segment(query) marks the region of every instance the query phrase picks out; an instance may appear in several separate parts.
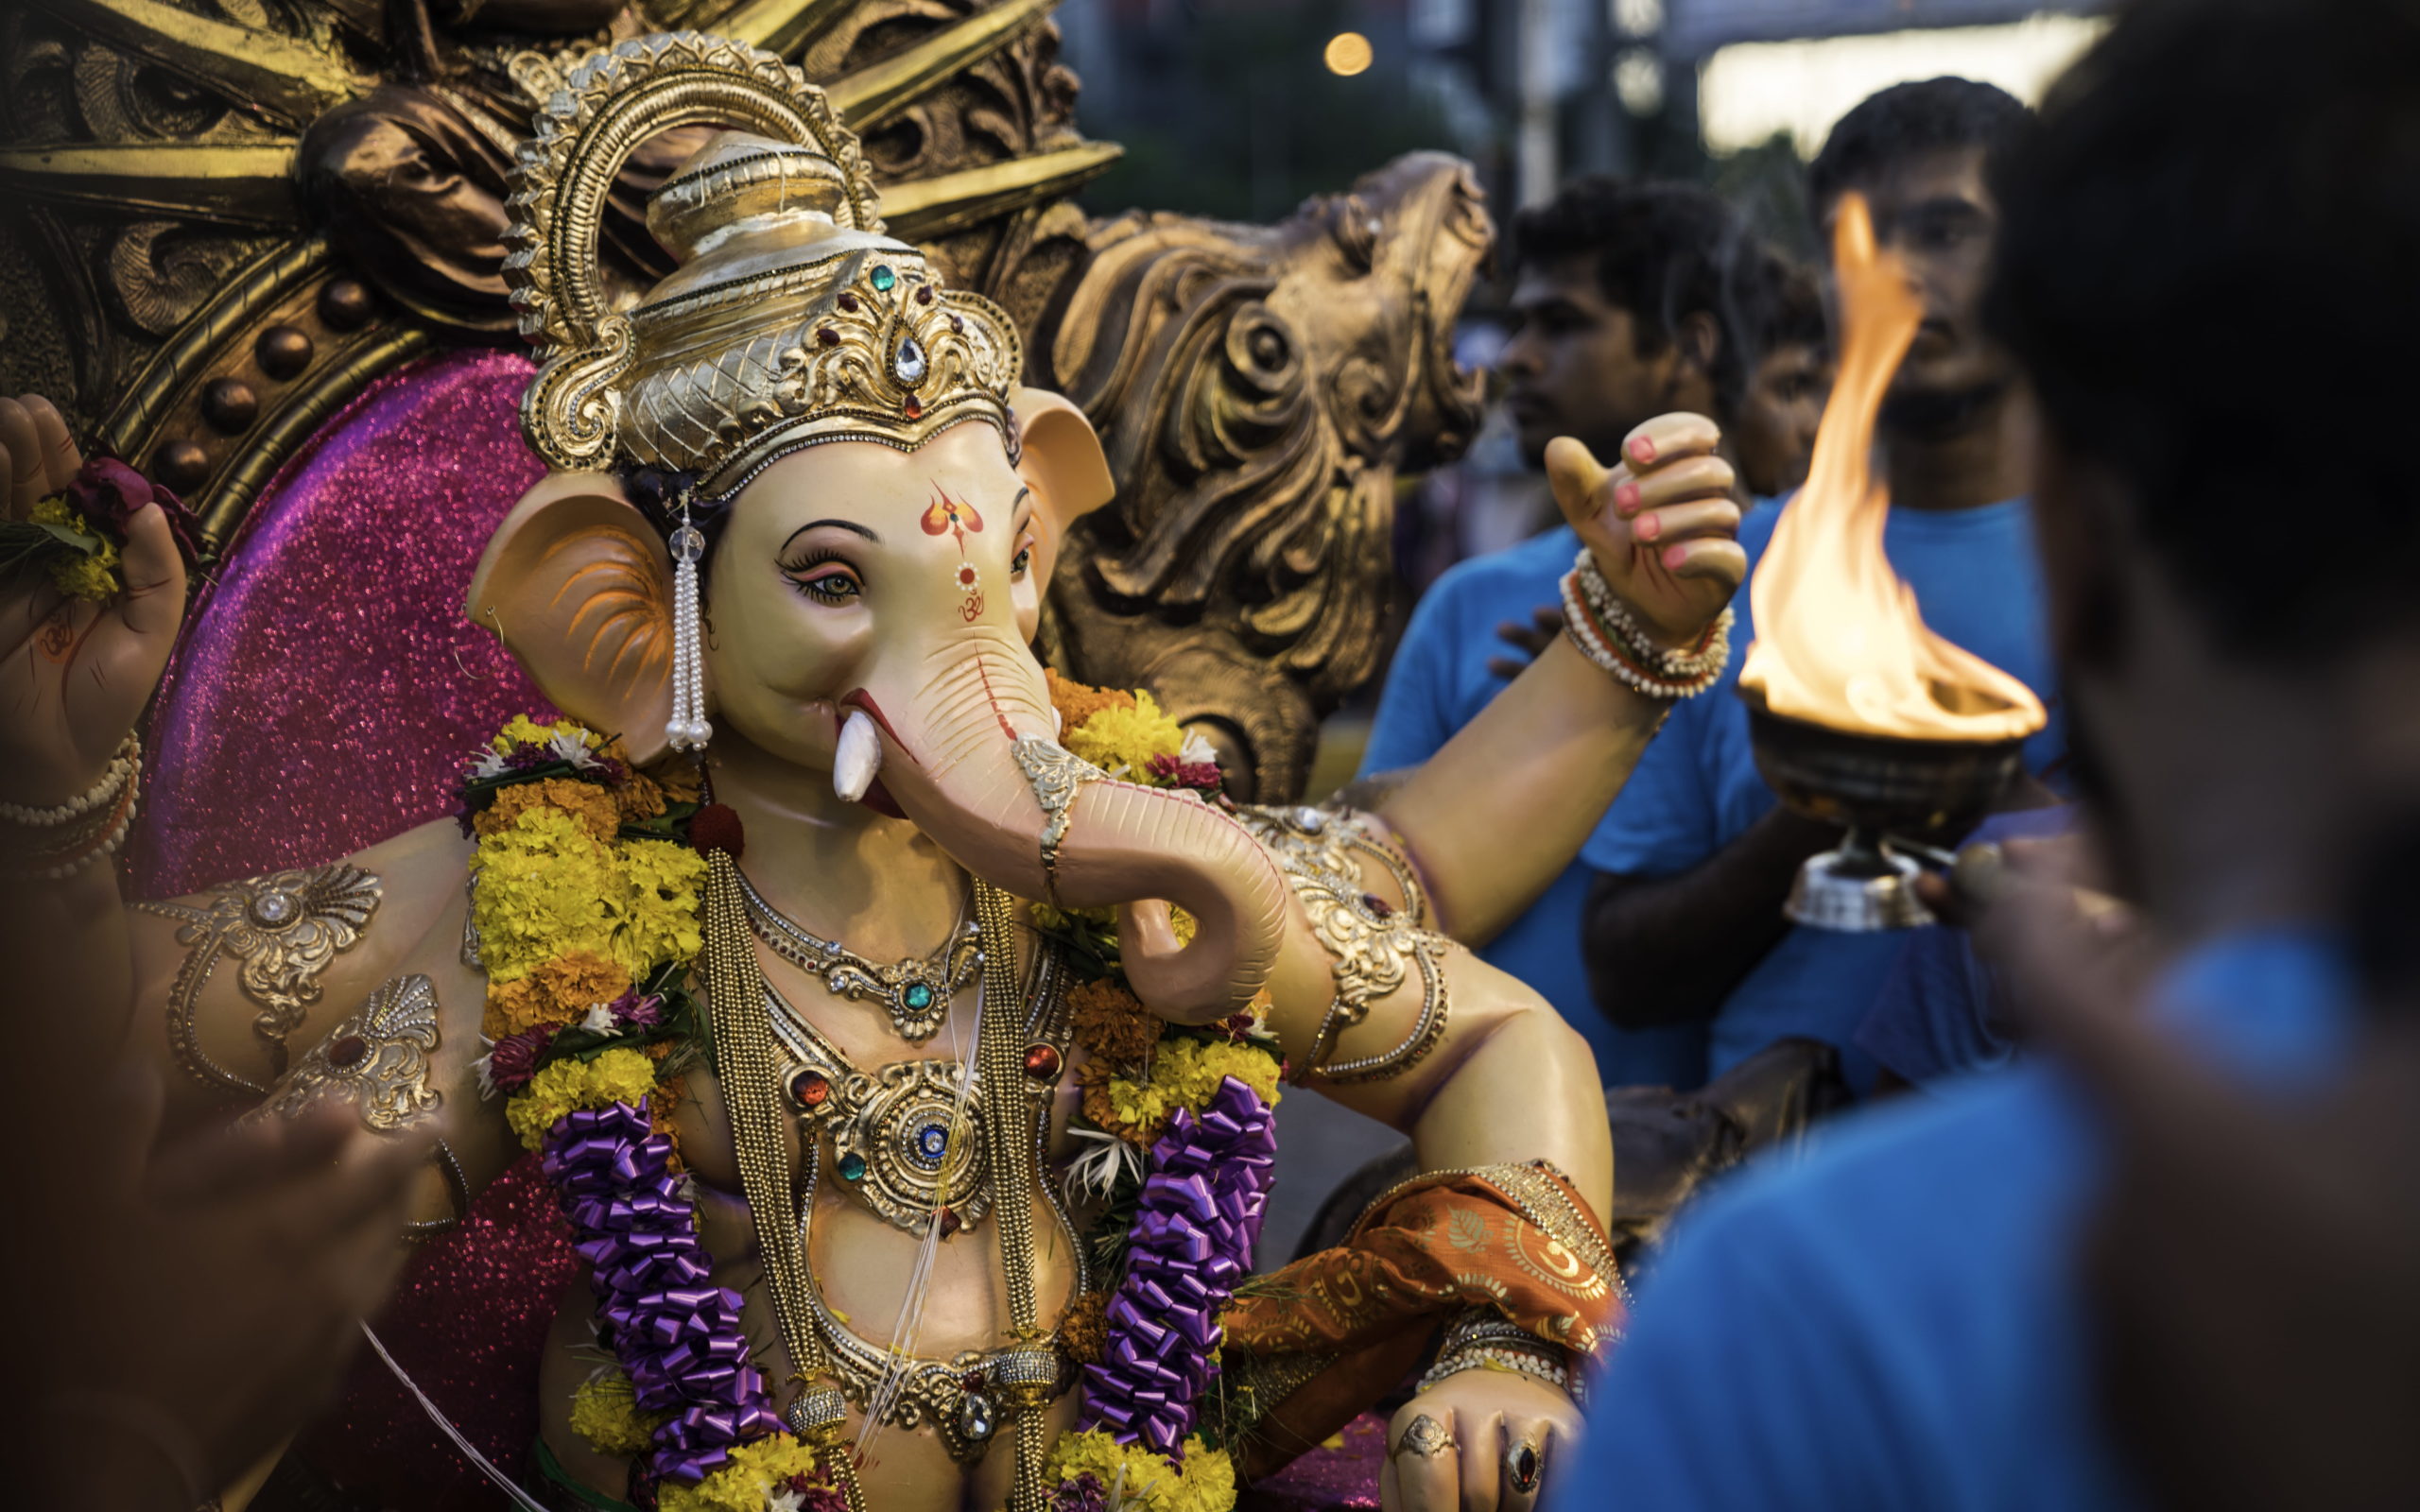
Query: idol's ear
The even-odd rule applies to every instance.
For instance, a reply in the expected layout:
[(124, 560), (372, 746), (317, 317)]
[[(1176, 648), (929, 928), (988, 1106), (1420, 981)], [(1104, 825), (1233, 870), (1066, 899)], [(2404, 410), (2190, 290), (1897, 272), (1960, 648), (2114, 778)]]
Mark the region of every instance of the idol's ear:
[(1019, 426), (1022, 453), (1017, 471), (1036, 497), (1037, 517), (1049, 523), (1037, 535), (1036, 578), (1046, 585), (1065, 533), (1077, 518), (1109, 502), (1115, 492), (1115, 482), (1098, 438), (1081, 409), (1056, 392), (1023, 387), (1014, 390), (1011, 399)]
[(526, 493), (493, 535), (472, 581), (466, 610), (473, 622), (493, 632), (543, 692), (562, 713), (605, 734), (620, 734), (632, 759), (644, 765), (666, 749), (665, 726), (671, 713), (673, 645), (671, 568), (665, 543), (608, 473), (554, 472)]

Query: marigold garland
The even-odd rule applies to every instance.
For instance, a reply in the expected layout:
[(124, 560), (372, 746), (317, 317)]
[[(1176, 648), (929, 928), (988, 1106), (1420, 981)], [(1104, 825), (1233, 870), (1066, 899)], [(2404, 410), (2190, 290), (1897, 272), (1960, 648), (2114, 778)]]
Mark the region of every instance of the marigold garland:
[(782, 1434), (733, 1446), (728, 1463), (693, 1486), (668, 1483), (658, 1491), (658, 1512), (765, 1512), (778, 1491), (793, 1490), (804, 1496), (815, 1489), (820, 1467), (813, 1450), (790, 1435)]
[(1051, 1469), (1064, 1483), (1088, 1474), (1120, 1498), (1115, 1503), (1123, 1512), (1228, 1512), (1235, 1504), (1237, 1493), (1232, 1462), (1224, 1451), (1209, 1448), (1199, 1435), (1186, 1439), (1181, 1463), (1135, 1445), (1123, 1445), (1104, 1430), (1063, 1434), (1052, 1454)]
[(617, 1367), (607, 1367), (575, 1388), (568, 1425), (596, 1450), (608, 1454), (633, 1455), (645, 1452), (650, 1446), (654, 1431), (666, 1418), (666, 1415), (643, 1411), (636, 1405), (635, 1391), (628, 1375)]

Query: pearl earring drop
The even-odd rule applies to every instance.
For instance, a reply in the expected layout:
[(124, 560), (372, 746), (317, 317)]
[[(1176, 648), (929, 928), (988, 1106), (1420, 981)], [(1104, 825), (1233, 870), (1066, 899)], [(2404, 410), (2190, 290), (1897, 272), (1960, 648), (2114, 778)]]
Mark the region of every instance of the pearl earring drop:
[(691, 523), (688, 500), (683, 494), (681, 524), (670, 537), (669, 544), (674, 562), (674, 632), (673, 709), (665, 730), (668, 743), (674, 750), (696, 751), (705, 748), (713, 730), (703, 715), (702, 680), (702, 640), (698, 572), (706, 546), (702, 533)]

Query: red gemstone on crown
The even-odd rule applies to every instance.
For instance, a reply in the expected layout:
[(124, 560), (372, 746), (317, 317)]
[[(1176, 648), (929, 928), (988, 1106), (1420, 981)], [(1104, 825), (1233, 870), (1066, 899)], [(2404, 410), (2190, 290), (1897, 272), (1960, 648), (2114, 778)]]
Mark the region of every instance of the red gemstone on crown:
[(841, 338), (836, 329), (829, 327), (823, 327), (818, 329), (818, 339), (821, 344), (827, 346), (837, 346)]
[(963, 320), (959, 316), (952, 314), (949, 322), (953, 332), (962, 333), (964, 329)]
[(1049, 1043), (1036, 1043), (1028, 1047), (1024, 1054), (1023, 1065), (1027, 1074), (1038, 1080), (1047, 1081), (1055, 1079), (1061, 1073), (1063, 1063), (1061, 1052)]
[(1361, 902), (1365, 909), (1375, 917), (1382, 919), (1392, 917), (1395, 910), (1390, 902), (1374, 894), (1365, 892), (1361, 897)]
[(928, 305), (932, 302), (932, 291), (929, 285), (919, 285), (916, 294), (917, 303)]
[(787, 1089), (792, 1099), (802, 1109), (813, 1110), (821, 1107), (829, 1100), (831, 1090), (828, 1080), (824, 1075), (810, 1070), (802, 1070), (793, 1075)]
[(339, 1068), (351, 1067), (363, 1059), (368, 1053), (369, 1047), (365, 1039), (357, 1035), (348, 1035), (337, 1039), (329, 1045), (326, 1058), (331, 1065)]
[(903, 401), (902, 409), (907, 418), (911, 421), (919, 419), (923, 412), (923, 407), (919, 399), (914, 394), (908, 394)]
[(859, 308), (859, 301), (852, 292), (843, 291), (838, 296), (836, 301), (839, 309), (845, 312), (854, 313)]

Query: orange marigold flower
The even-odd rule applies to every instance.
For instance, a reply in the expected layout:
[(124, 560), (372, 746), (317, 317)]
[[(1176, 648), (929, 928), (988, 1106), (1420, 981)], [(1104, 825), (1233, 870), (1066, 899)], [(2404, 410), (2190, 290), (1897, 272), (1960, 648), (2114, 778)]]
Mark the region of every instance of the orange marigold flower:
[(702, 779), (697, 764), (685, 756), (675, 755), (660, 760), (645, 772), (662, 790), (667, 800), (673, 802), (699, 802), (703, 797)]
[(1165, 1119), (1138, 1123), (1125, 1118), (1117, 1111), (1117, 1101), (1111, 1091), (1111, 1084), (1117, 1076), (1111, 1067), (1099, 1060), (1086, 1060), (1076, 1067), (1076, 1077), (1082, 1090), (1081, 1107), (1084, 1117), (1106, 1133), (1147, 1151), (1166, 1130)]
[(1132, 1068), (1148, 1057), (1165, 1027), (1130, 990), (1108, 979), (1081, 985), (1068, 993), (1074, 1040), (1106, 1064), (1120, 1069)]
[(599, 840), (612, 840), (617, 833), (622, 820), (614, 794), (601, 786), (571, 779), (554, 778), (521, 783), (501, 789), (491, 805), (473, 819), (475, 833), (485, 837), (510, 829), (522, 813), (534, 808), (552, 808), (573, 816)]
[(660, 784), (645, 774), (633, 772), (627, 782), (614, 793), (622, 823), (639, 823), (663, 814), (667, 808), (664, 790)]
[(1105, 708), (1134, 709), (1135, 700), (1132, 693), (1097, 688), (1060, 677), (1054, 670), (1045, 668), (1046, 678), (1052, 704), (1061, 715), (1065, 729), (1073, 730), (1080, 726), (1096, 713)]
[(1108, 1340), (1105, 1312), (1111, 1295), (1105, 1291), (1095, 1291), (1079, 1295), (1072, 1299), (1058, 1327), (1058, 1343), (1063, 1353), (1075, 1365), (1096, 1364), (1104, 1358)]
[(546, 962), (526, 976), (510, 982), (490, 984), (482, 1032), (492, 1040), (544, 1024), (567, 1024), (579, 1022), (594, 1003), (611, 1003), (633, 988), (629, 972), (614, 963), (585, 952), (575, 952)]

